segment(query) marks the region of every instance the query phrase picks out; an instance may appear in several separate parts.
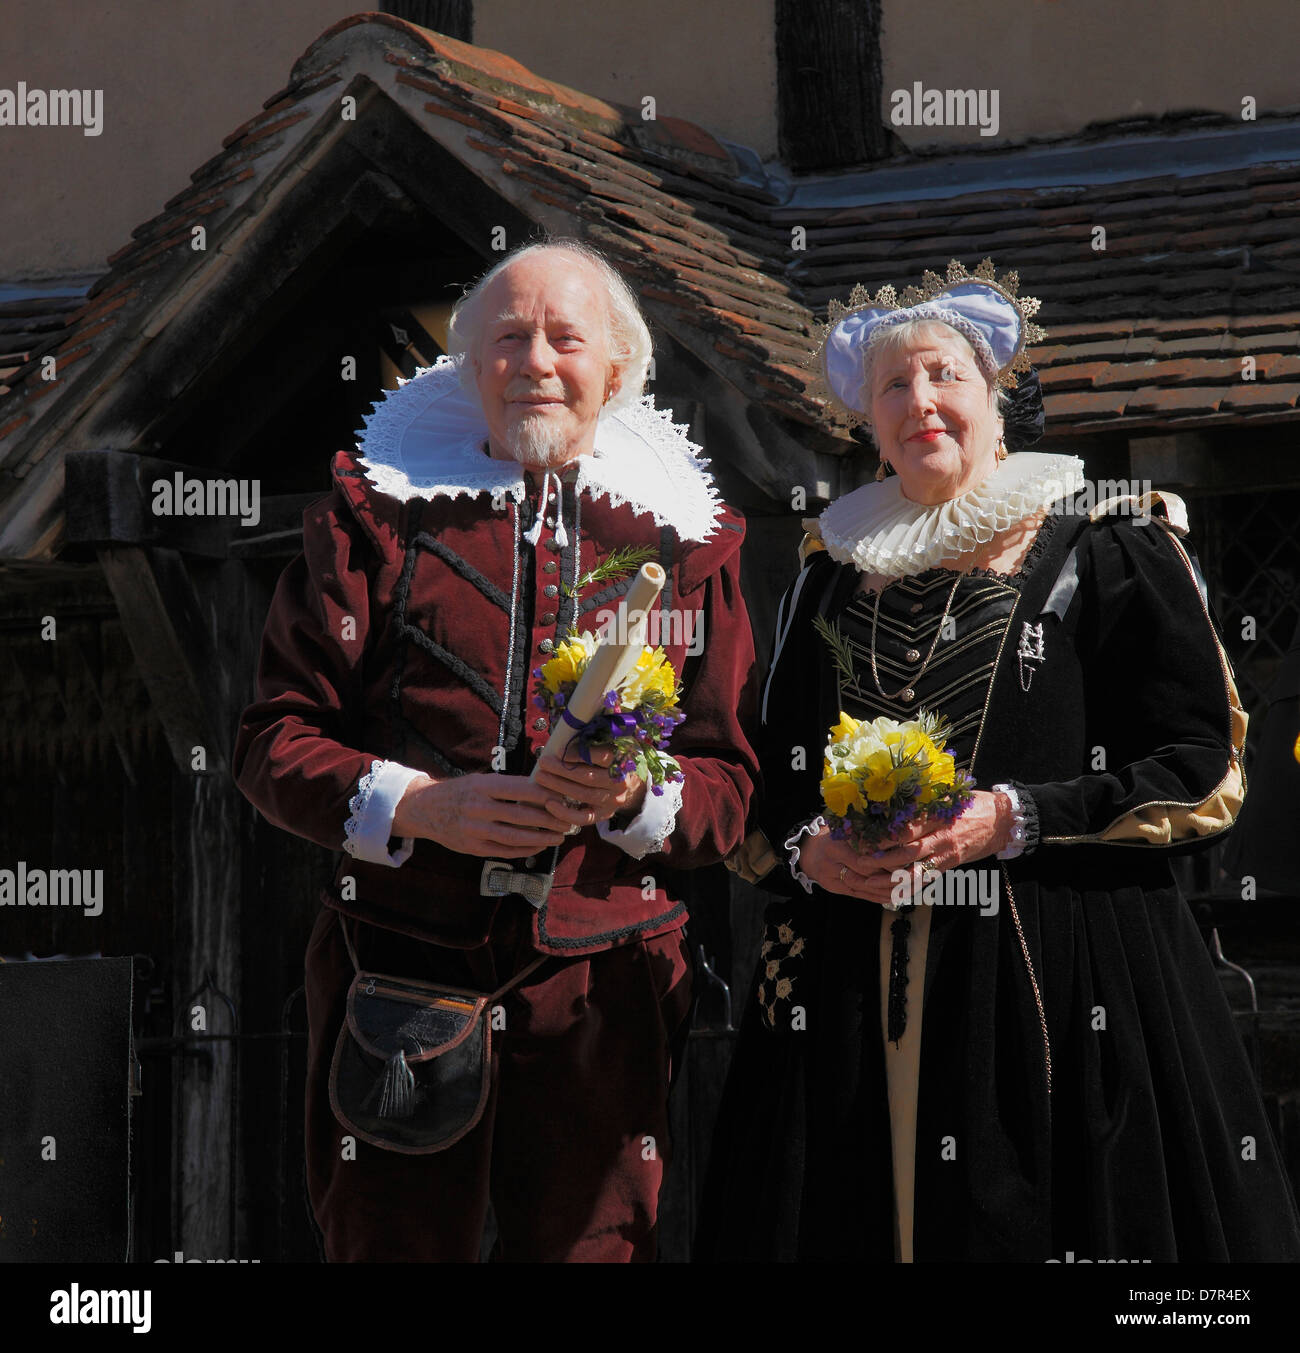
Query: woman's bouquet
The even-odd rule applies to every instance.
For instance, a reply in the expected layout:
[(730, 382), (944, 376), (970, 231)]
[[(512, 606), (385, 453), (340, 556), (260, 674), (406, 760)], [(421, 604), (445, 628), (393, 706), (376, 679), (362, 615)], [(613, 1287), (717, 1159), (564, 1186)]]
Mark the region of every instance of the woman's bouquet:
[(942, 717), (921, 710), (915, 719), (900, 722), (884, 717), (862, 722), (842, 712), (825, 749), (821, 790), (833, 840), (850, 840), (861, 853), (886, 847), (889, 838), (910, 822), (927, 817), (949, 822), (960, 816), (973, 801), (974, 779), (956, 768), (952, 749), (944, 747), (949, 729)]
[(673, 731), (687, 717), (678, 709), (679, 690), (676, 674), (661, 648), (644, 647), (633, 670), (613, 689), (606, 692), (600, 710), (584, 724), (570, 714), (566, 706), (603, 638), (596, 633), (575, 633), (558, 643), (550, 660), (532, 672), (536, 683), (533, 704), (546, 713), (553, 729), (560, 718), (573, 727), (573, 744), (584, 761), (590, 762), (592, 748), (613, 747), (616, 755), (610, 774), (616, 778), (635, 770), (648, 784), (653, 794), (662, 795), (664, 782), (684, 780), (679, 764), (664, 750)]

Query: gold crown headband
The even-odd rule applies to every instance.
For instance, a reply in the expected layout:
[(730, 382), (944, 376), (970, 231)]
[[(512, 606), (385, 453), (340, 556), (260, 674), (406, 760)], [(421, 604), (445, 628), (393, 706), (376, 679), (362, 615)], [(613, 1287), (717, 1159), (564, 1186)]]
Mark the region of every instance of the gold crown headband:
[(985, 259), (972, 274), (956, 259), (949, 261), (946, 278), (927, 270), (920, 286), (906, 286), (900, 297), (893, 285), (882, 286), (873, 297), (860, 283), (854, 287), (847, 304), (831, 300), (826, 324), (817, 326), (818, 346), (809, 362), (817, 378), (812, 392), (846, 413), (850, 426), (865, 423), (870, 401), (867, 389), (868, 353), (876, 335), (910, 319), (930, 319), (947, 324), (966, 337), (987, 377), (1000, 387), (1015, 388), (1018, 373), (1032, 367), (1025, 347), (1046, 337), (1046, 331), (1031, 320), (1041, 305), (1037, 298), (1017, 295), (1019, 274), (1010, 270), (997, 279), (992, 259)]

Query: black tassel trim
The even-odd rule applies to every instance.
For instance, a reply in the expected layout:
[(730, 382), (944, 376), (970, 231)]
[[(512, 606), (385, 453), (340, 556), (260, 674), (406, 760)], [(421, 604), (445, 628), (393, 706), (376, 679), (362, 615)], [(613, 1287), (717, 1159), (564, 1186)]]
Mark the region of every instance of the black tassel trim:
[(910, 906), (905, 910), (901, 910), (891, 925), (892, 947), (891, 951), (887, 1005), (887, 1037), (897, 1047), (906, 1028), (908, 944), (911, 926)]

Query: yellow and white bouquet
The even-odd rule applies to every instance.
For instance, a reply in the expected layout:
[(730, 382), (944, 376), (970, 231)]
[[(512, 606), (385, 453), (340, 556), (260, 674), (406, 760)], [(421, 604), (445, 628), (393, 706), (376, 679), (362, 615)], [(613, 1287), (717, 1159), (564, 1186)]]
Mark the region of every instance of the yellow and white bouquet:
[(610, 773), (616, 777), (635, 770), (648, 784), (655, 796), (663, 793), (662, 784), (685, 778), (677, 762), (664, 750), (673, 731), (686, 717), (677, 704), (680, 696), (676, 673), (661, 648), (644, 647), (633, 669), (605, 694), (599, 711), (585, 723), (575, 717), (566, 707), (602, 640), (599, 634), (579, 631), (557, 643), (552, 658), (532, 672), (536, 681), (534, 705), (547, 713), (552, 728), (562, 719), (574, 730), (573, 743), (582, 759), (590, 763), (592, 747), (613, 747), (617, 754)]
[(860, 851), (881, 849), (895, 833), (912, 821), (928, 817), (947, 822), (959, 817), (973, 801), (974, 779), (956, 768), (952, 749), (944, 746), (949, 729), (942, 717), (921, 710), (914, 719), (900, 722), (884, 717), (862, 722), (842, 712), (825, 749), (821, 790), (832, 838), (851, 840)]

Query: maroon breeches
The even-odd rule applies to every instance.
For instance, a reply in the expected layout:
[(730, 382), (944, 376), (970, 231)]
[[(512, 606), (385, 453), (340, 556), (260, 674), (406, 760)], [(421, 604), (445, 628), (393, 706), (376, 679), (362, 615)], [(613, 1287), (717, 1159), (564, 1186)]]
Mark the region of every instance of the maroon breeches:
[[(499, 1232), (494, 1257), (507, 1261), (646, 1261), (654, 1259), (658, 1197), (670, 1150), (667, 1102), (671, 1076), (685, 1045), (692, 975), (681, 931), (588, 956), (552, 959), (502, 999), (506, 1027), (493, 1033), (493, 1082), (483, 1117), (474, 1129), (447, 1150), (427, 1155), (402, 1155), (357, 1140), (354, 1159), (344, 1159), (344, 1131), (329, 1107), (328, 1076), (353, 972), (336, 910), (321, 909), (306, 954), (306, 991), (309, 1025), (305, 1145), (309, 1194), (330, 1261), (477, 1261), (490, 1199)], [(500, 933), (480, 950), (460, 951), (430, 945), (347, 919), (362, 969), (492, 991), (531, 960), (522, 925), (502, 907)]]

